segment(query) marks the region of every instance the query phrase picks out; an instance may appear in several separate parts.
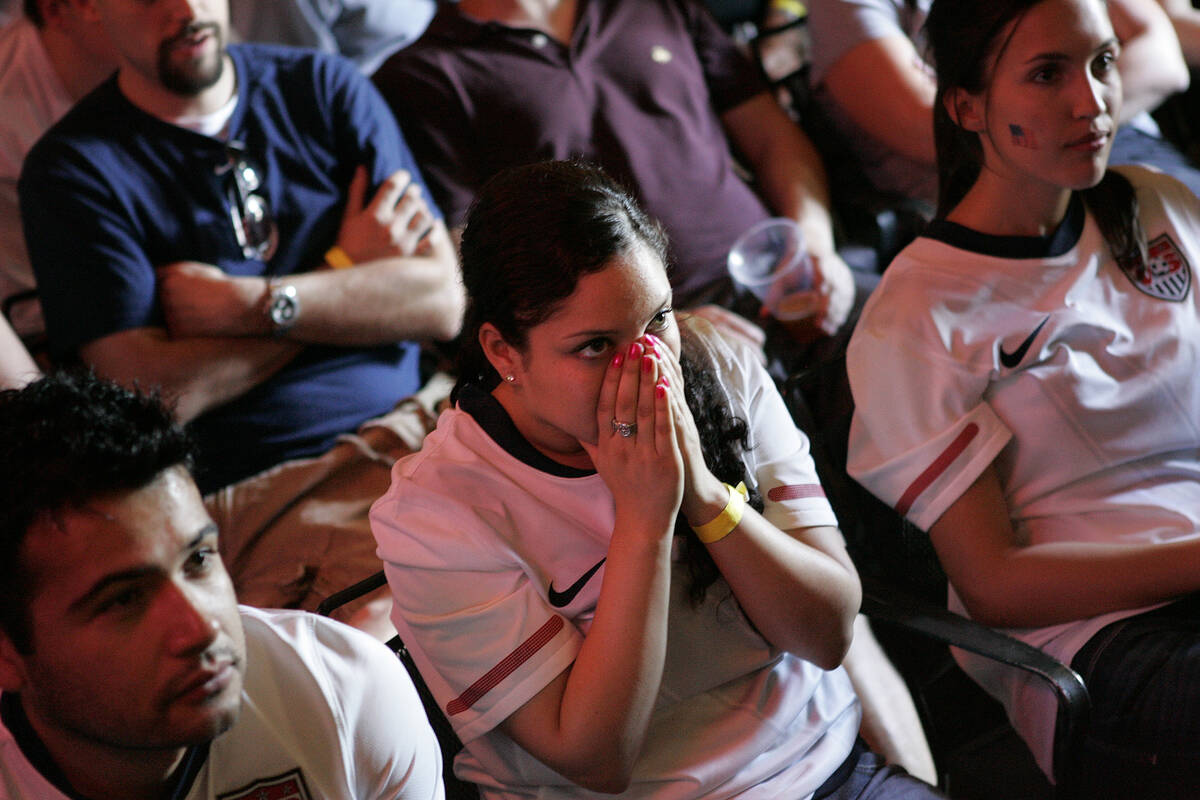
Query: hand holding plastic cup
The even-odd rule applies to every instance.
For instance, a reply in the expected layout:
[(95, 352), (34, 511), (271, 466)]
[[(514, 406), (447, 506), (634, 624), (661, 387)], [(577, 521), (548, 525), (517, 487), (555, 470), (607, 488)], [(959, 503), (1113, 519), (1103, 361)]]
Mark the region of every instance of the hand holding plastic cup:
[(727, 266), (733, 280), (756, 296), (772, 316), (781, 321), (803, 319), (815, 311), (810, 302), (800, 302), (795, 294), (812, 290), (814, 282), (813, 264), (805, 246), (803, 233), (796, 222), (788, 218), (769, 218), (751, 227), (734, 243), (727, 257)]

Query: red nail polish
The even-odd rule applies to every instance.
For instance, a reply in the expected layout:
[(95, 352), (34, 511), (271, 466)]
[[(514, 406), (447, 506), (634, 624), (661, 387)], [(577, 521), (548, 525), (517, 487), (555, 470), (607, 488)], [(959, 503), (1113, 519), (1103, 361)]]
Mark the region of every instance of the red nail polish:
[(655, 391), (656, 397), (660, 399), (666, 397), (667, 389), (665, 385), (660, 384), (656, 386)]
[(639, 346), (637, 342), (634, 342), (630, 344), (628, 353), (630, 357), (634, 357), (638, 355), (638, 350)]
[(652, 372), (654, 364), (654, 357), (647, 355), (642, 358), (642, 366), (643, 372), (648, 374)]
[(620, 367), (623, 363), (624, 357), (621, 353), (617, 353), (614, 357), (612, 363), (612, 367)]
[(665, 375), (660, 378), (660, 383), (665, 387), (670, 387), (670, 383), (668, 377)]

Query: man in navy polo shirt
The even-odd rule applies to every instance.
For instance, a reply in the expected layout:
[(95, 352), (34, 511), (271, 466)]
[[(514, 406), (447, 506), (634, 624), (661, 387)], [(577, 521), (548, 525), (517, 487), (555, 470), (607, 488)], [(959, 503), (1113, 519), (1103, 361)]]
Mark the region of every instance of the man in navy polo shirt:
[[(197, 478), (205, 493), (227, 488), (266, 470), (322, 457), (365, 422), (389, 411), (418, 388), (418, 339), (450, 339), (459, 329), (462, 301), (453, 246), (387, 107), (351, 63), (335, 57), (262, 45), (227, 45), (228, 0), (94, 0), (88, 6), (115, 44), (119, 70), (67, 114), (29, 153), (19, 183), (23, 222), (55, 360), (79, 359), (122, 383), (161, 387), (201, 444)], [(297, 594), (307, 596), (320, 565), (303, 562), (279, 567), (304, 584)], [(333, 497), (323, 514), (361, 505), (360, 498)], [(273, 501), (259, 481), (254, 506)], [(271, 604), (309, 604), (303, 597), (276, 599)]]

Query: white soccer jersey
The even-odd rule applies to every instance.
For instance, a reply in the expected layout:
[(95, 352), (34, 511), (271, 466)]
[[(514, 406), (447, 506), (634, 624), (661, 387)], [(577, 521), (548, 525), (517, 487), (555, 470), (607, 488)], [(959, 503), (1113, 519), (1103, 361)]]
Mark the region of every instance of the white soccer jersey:
[[(990, 464), (995, 462), (1016, 534), (1031, 543), (1062, 541), (1164, 541), (1197, 536), (1200, 529), (1200, 327), (1194, 269), (1200, 249), (1200, 201), (1172, 178), (1142, 168), (1122, 167), (1137, 189), (1141, 220), (1149, 243), (1149, 263), (1127, 273), (1114, 262), (1093, 219), (1076, 200), (1044, 258), (1021, 252), (1039, 240), (984, 236), (952, 228), (938, 240), (920, 237), (896, 258), (867, 304), (848, 350), (848, 370), (857, 407), (850, 435), (849, 472), (926, 531)], [(974, 661), (963, 665), (998, 696), (1048, 772), (1054, 720), (1052, 697), (1011, 669), (990, 674)], [(1139, 609), (1013, 634), (1067, 662), (1099, 628)], [(963, 610), (952, 591), (951, 607)]]
[[(265, 611), (243, 606), (241, 612), (248, 650), (242, 709), (236, 724), (212, 743), (209, 754), (185, 797), (189, 800), (392, 800), (443, 800), (440, 750), (411, 681), (396, 656), (372, 637), (336, 622), (301, 611)], [(69, 800), (31, 764), (8, 729), (0, 725), (0, 800)]]
[[(600, 796), (572, 784), (521, 749), (495, 727), (571, 665), (593, 618), (614, 520), (613, 498), (600, 475), (556, 466), (522, 440), (491, 397), (477, 391), (476, 399), (444, 413), (420, 452), (395, 465), (391, 490), (372, 508), (372, 525), (396, 600), (395, 622), (444, 711), (467, 746), (456, 765), (458, 775), (480, 784), (488, 798), (579, 798)], [(856, 698), (844, 670), (827, 671), (770, 647), (747, 622), (723, 581), (716, 583), (698, 610), (688, 605), (684, 568), (678, 563), (673, 575), (666, 666), (649, 733), (626, 798), (806, 798), (848, 755), (860, 722)], [(749, 476), (766, 498), (765, 517), (782, 529), (837, 524), (818, 482), (805, 438), (796, 430), (776, 390), (753, 356), (714, 343), (735, 411), (750, 423), (755, 446), (748, 454)]]

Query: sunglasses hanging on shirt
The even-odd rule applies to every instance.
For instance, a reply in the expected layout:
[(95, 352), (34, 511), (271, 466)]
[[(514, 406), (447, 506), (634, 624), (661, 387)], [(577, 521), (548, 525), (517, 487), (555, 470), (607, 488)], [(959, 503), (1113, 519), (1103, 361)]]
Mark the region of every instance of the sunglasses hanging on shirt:
[(227, 161), (216, 167), (216, 174), (225, 179), (225, 189), (230, 217), (237, 241), (245, 258), (267, 261), (274, 255), (278, 244), (278, 230), (267, 200), (257, 192), (263, 187), (263, 170), (248, 154), (240, 142), (230, 141), (226, 146)]

